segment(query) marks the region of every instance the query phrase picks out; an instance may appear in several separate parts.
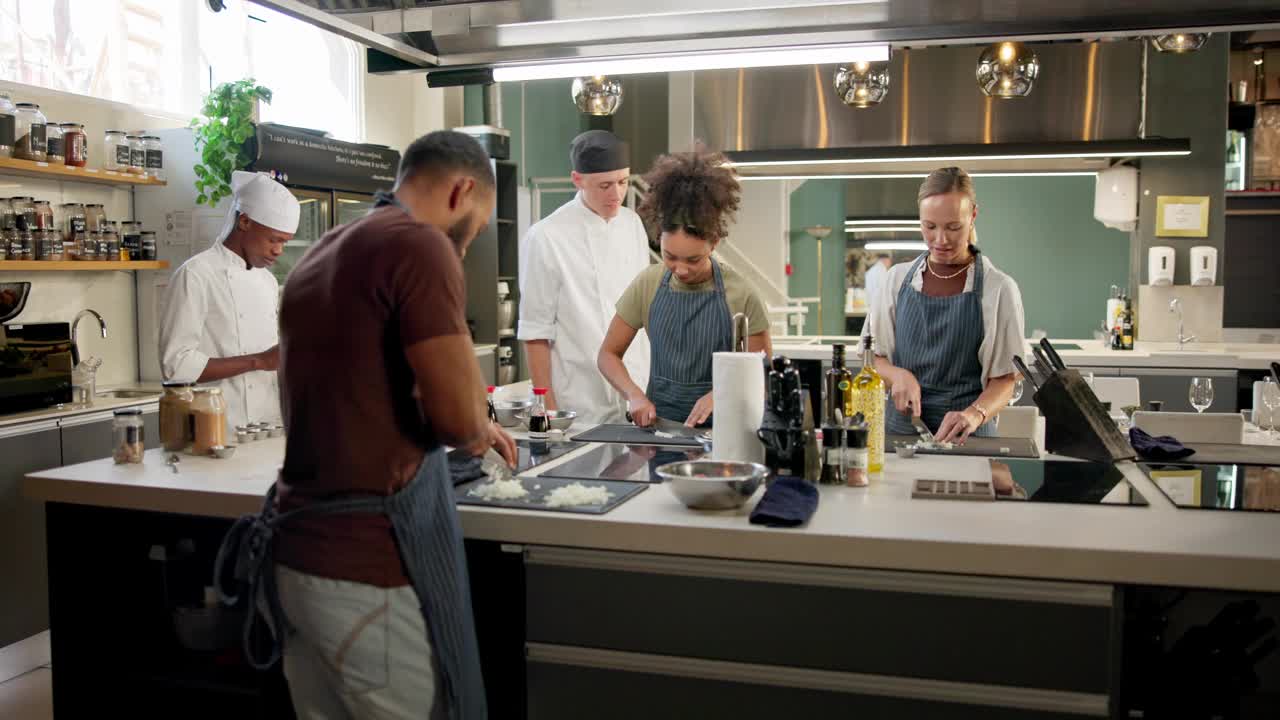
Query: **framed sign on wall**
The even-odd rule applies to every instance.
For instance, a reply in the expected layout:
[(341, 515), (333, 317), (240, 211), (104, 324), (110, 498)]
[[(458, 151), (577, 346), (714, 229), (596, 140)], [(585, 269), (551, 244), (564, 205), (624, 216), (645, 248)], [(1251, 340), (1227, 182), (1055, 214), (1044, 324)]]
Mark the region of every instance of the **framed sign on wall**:
[(1156, 217), (1156, 237), (1208, 237), (1209, 196), (1159, 196), (1157, 200)]

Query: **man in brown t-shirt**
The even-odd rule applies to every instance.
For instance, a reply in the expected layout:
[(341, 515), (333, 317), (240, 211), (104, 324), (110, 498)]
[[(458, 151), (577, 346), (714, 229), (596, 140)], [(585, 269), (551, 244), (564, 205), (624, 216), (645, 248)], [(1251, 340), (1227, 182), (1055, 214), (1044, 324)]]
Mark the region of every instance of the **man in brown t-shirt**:
[[(487, 418), (484, 387), (465, 320), (465, 292), (461, 257), (493, 212), (496, 188), (488, 157), (474, 140), (457, 132), (435, 132), (415, 140), (402, 157), (395, 192), (365, 218), (337, 228), (316, 242), (290, 274), (281, 304), (281, 402), (288, 433), (285, 462), (276, 488), (282, 512), (337, 498), (393, 495), (415, 481), (448, 482), (419, 473), (429, 453), (443, 445), (465, 448), (478, 456), (492, 446), (514, 463), (515, 442)], [(293, 634), (285, 638), (284, 668), (299, 717), (424, 718), (428, 707), (443, 712), (443, 697), (437, 697), (439, 667), (425, 628), (422, 608), (401, 555), (391, 517), (375, 512), (292, 518), (279, 529), (276, 551), (279, 596)]]

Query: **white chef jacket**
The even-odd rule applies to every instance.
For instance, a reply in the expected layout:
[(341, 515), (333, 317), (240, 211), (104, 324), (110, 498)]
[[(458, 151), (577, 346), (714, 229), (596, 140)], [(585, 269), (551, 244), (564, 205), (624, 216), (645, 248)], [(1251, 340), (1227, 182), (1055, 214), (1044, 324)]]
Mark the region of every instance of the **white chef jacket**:
[[(519, 340), (550, 340), (552, 384), (560, 409), (576, 411), (584, 423), (624, 422), (626, 399), (614, 390), (597, 369), (597, 356), (615, 312), (616, 303), (634, 278), (650, 264), (647, 236), (641, 218), (625, 206), (608, 222), (584, 205), (581, 194), (530, 228), (521, 251), (519, 327)], [(641, 387), (647, 387), (650, 361), (648, 337), (641, 329), (623, 359), (632, 379)]]
[[(985, 333), (978, 350), (983, 373), (982, 382), (984, 388), (990, 379), (1016, 373), (1013, 356), (1023, 357), (1026, 351), (1025, 336), (1025, 315), (1019, 286), (1011, 277), (998, 269), (983, 253), (978, 255), (984, 269), (984, 287), (980, 301)], [(875, 298), (869, 298), (870, 311), (861, 336), (872, 335), (875, 354), (891, 359), (896, 345), (896, 304), (898, 295), (907, 277), (911, 262), (900, 263), (890, 268)], [(923, 292), (923, 262), (920, 269), (910, 280), (912, 288)], [(974, 268), (972, 263), (966, 271), (966, 282), (963, 292), (973, 292)]]
[[(166, 381), (195, 382), (211, 358), (236, 357), (264, 351), (278, 344), (279, 283), (269, 271), (261, 268), (247, 269), (243, 259), (220, 242), (193, 257), (174, 272), (166, 294), (159, 337), (160, 365)], [(216, 385), (221, 388), (228, 407), (228, 430), (252, 422), (280, 423), (281, 419), (277, 372), (254, 371), (219, 381)]]
[(879, 300), (879, 294), (887, 273), (888, 272), (883, 263), (878, 260), (865, 272), (864, 280), (866, 303), (869, 308), (876, 304)]

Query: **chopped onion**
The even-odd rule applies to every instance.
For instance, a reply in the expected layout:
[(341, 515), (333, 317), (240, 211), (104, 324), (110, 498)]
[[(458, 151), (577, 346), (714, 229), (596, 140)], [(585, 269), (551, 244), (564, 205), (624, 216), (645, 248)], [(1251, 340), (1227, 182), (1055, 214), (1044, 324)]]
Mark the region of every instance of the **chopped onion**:
[(577, 482), (554, 489), (547, 497), (545, 505), (552, 508), (571, 506), (602, 505), (615, 495), (602, 486), (585, 486)]
[(511, 479), (509, 480), (497, 480), (477, 486), (469, 491), (468, 495), (488, 501), (497, 500), (509, 500), (523, 498), (529, 494), (519, 479)]

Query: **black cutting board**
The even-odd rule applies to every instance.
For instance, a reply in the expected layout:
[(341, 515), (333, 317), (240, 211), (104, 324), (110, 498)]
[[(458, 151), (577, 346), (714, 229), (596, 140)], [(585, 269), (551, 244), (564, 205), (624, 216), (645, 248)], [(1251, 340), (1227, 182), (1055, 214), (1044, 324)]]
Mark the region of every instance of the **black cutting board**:
[(703, 455), (703, 448), (628, 445), (605, 443), (543, 472), (542, 477), (594, 480), (601, 479), (651, 483), (661, 483), (656, 473), (657, 468), (669, 463), (701, 459)]
[[(949, 450), (943, 449), (928, 450), (920, 449), (916, 451), (918, 455), (941, 455), (964, 456), (1009, 457), (1036, 459), (1040, 458), (1040, 453), (1033, 440), (1026, 438), (1005, 438), (971, 437), (962, 445), (958, 445)], [(897, 444), (914, 444), (921, 439), (915, 435), (886, 435), (885, 446), (887, 452), (896, 452)], [(1007, 448), (1008, 452), (1002, 452)]]
[[(518, 478), (530, 494), (518, 500), (486, 500), (468, 495), (472, 489), (490, 481), (487, 476), (454, 487), (457, 504), (468, 505), (600, 515), (607, 513), (649, 487), (646, 483), (600, 480), (586, 480), (534, 477)], [(604, 505), (548, 507), (543, 503), (554, 489), (569, 485), (576, 482), (589, 486), (603, 486), (613, 495)]]
[[(1188, 447), (1196, 451), (1193, 455), (1172, 462), (1186, 464), (1251, 465), (1280, 466), (1280, 446), (1240, 444), (1189, 443)], [(1156, 462), (1140, 458), (1140, 462)]]
[(618, 443), (633, 445), (648, 445), (694, 447), (702, 447), (702, 443), (694, 437), (675, 435), (671, 437), (662, 437), (655, 435), (653, 429), (643, 429), (630, 424), (603, 424), (577, 435), (572, 438), (575, 442), (595, 442)]

